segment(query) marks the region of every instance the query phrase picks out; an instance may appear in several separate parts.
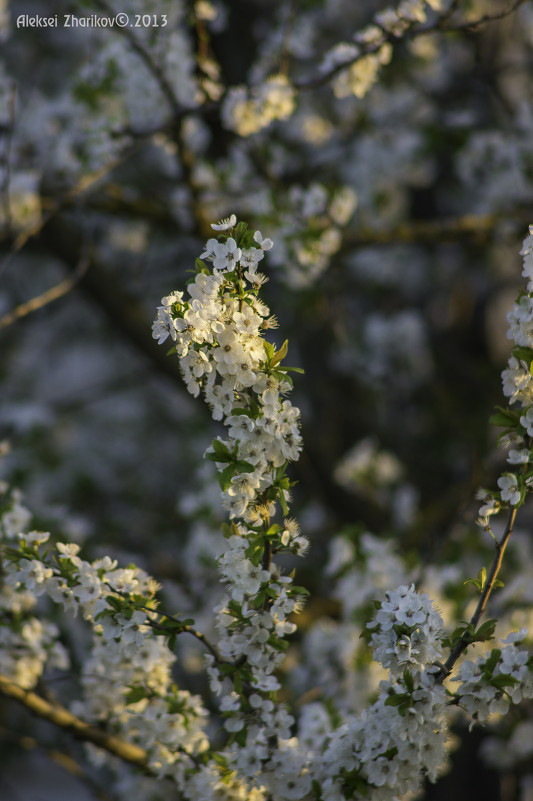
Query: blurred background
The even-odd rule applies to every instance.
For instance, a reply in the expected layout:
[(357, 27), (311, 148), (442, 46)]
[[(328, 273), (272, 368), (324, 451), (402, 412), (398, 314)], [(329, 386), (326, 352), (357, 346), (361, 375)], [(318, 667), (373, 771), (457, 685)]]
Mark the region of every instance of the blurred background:
[[(296, 481), (293, 511), (313, 545), (297, 581), (313, 590), (312, 616), (340, 616), (319, 575), (333, 538), (343, 530), (356, 540), (366, 530), (393, 544), (407, 564), (452, 563), (490, 553), (490, 542), (475, 526), (478, 486), (493, 487), (505, 461), (488, 420), (495, 405), (504, 403), (500, 375), (510, 351), (505, 318), (522, 283), (520, 249), (533, 217), (533, 6), (525, 1), (507, 15), (510, 4), (493, 0), (453, 3), (454, 11), (440, 31), (435, 11), (392, 47), (391, 57), (361, 94), (326, 76), (332, 52), (386, 10), (386, 2), (317, 0), (303, 2), (126, 0), (114, 2), (0, 2), (0, 437), (11, 443), (1, 476), (21, 489), (38, 527), (80, 544), (93, 559), (107, 552), (127, 563), (133, 559), (164, 583), (169, 604), (207, 619), (206, 585), (216, 577), (218, 490), (202, 454), (219, 430), (201, 401), (188, 397), (176, 363), (150, 336), (159, 298), (185, 285), (215, 221), (234, 212), (276, 243), (262, 264), (269, 279), (263, 296), (278, 319), (277, 345), (289, 338), (289, 363), (306, 371), (296, 376), (292, 401), (301, 408), (304, 452), (290, 472)], [(7, 708), (0, 733), (0, 797), (6, 801), (101, 798), (102, 787), (63, 785), (37, 748), (26, 716)], [(478, 756), (480, 732), (466, 739), (447, 778), (427, 791), (427, 799), (532, 799), (528, 753), (496, 776)], [(244, 137), (232, 118), (231, 86), (257, 87), (271, 74), (284, 74), (298, 87), (293, 114)], [(140, 25), (122, 29), (73, 26), (72, 19), (125, 12)], [(25, 786), (26, 747), (33, 753), (40, 788)], [(57, 27), (16, 26), (23, 16), (58, 19)], [(502, 11), (499, 20), (469, 24)]]

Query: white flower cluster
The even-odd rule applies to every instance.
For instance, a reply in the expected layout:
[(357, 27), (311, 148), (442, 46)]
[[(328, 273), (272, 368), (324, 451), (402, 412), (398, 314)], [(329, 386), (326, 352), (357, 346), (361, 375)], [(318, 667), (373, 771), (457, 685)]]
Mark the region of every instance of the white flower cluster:
[[(346, 62), (349, 66), (338, 74), (333, 81), (333, 87), (336, 97), (342, 98), (354, 95), (360, 99), (364, 97), (377, 80), (381, 66), (388, 64), (392, 57), (392, 48), (390, 44), (384, 42), (374, 54), (362, 55), (359, 46), (346, 43), (338, 44), (328, 55), (323, 65), (323, 70), (328, 71), (334, 65), (342, 64)], [(378, 28), (372, 28), (380, 38), (382, 35)]]
[[(218, 648), (224, 659), (237, 661), (245, 657), (252, 686), (264, 692), (270, 692), (280, 688), (279, 680), (272, 674), (284, 659), (284, 648), (280, 648), (280, 639), (296, 630), (296, 625), (289, 620), (290, 615), (299, 610), (300, 604), (294, 596), (290, 577), (281, 575), (274, 566), (270, 570), (256, 569), (256, 579), (248, 579), (248, 589), (253, 585), (254, 592), (245, 601), (236, 602), (228, 599), (220, 606), (217, 616), (217, 628), (219, 632)], [(264, 599), (267, 594), (271, 602), (258, 609), (254, 608), (260, 590)], [(220, 691), (218, 680), (214, 675), (212, 683), (212, 690)], [(229, 585), (229, 594), (235, 596), (235, 585), (232, 581)], [(233, 559), (237, 553), (233, 548), (230, 552)], [(220, 562), (225, 563), (224, 556)]]
[(344, 42), (338, 44), (328, 52), (321, 66), (322, 71), (328, 73), (346, 63), (346, 68), (339, 71), (334, 77), (333, 86), (335, 95), (340, 98), (354, 95), (361, 100), (377, 81), (381, 66), (388, 64), (392, 57), (392, 46), (388, 40), (389, 36), (400, 37), (415, 24), (425, 22), (427, 18), (427, 5), (436, 11), (441, 9), (441, 0), (403, 0), (396, 9), (387, 8), (377, 14), (371, 24), (354, 35), (355, 44)]
[(419, 790), (424, 774), (433, 782), (446, 759), (447, 728), (444, 714), (446, 707), (446, 690), (440, 686), (433, 686), (431, 678), (422, 673), (420, 684), (412, 691), (407, 710), (401, 713), (389, 703), (399, 691), (403, 694), (406, 687), (390, 682), (382, 681), (379, 699), (359, 717), (346, 722), (332, 734), (322, 757), (319, 769), (322, 798), (326, 801), (343, 801), (348, 798), (367, 798), (373, 801), (390, 801), (410, 792)]
[(70, 665), (68, 653), (58, 638), (59, 630), (55, 624), (28, 614), (28, 611), (36, 606), (36, 598), (29, 592), (18, 593), (8, 585), (3, 585), (0, 590), (0, 672), (13, 680), (16, 684), (25, 689), (32, 689), (42, 676), (45, 669), (57, 668), (66, 670)]
[[(209, 239), (199, 262), (202, 269), (188, 288), (189, 300), (184, 299), (184, 292), (174, 292), (163, 299), (153, 326), (153, 335), (161, 344), (170, 336), (174, 341), (185, 381), (190, 392), (196, 396), (202, 388), (216, 420), (223, 420), (228, 429), (228, 439), (216, 439), (207, 454), (220, 469), (224, 505), (232, 518), (245, 516), (248, 522), (257, 522), (261, 513), (258, 507), (271, 499), (266, 492), (280, 479), (288, 460), (297, 459), (301, 446), (299, 430), (299, 410), (282, 396), (290, 390), (290, 381), (281, 362), (287, 346), (277, 352), (261, 337), (261, 331), (274, 325), (267, 306), (258, 299), (258, 289), (265, 279), (256, 269), (273, 242), (257, 231), (252, 235), (241, 227), (239, 241), (226, 232), (236, 230), (237, 219), (233, 216), (214, 227), (221, 232), (219, 239)], [(210, 275), (203, 260), (212, 264), (213, 271)]]
[[(289, 617), (299, 609), (301, 593), (271, 560), (274, 555), (286, 551), (301, 555), (307, 548), (307, 539), (301, 535), (295, 521), (287, 517), (281, 523), (269, 524), (278, 499), (286, 516), (289, 480), (283, 476), (289, 459), (296, 459), (300, 450), (299, 411), (281, 396), (291, 388), (282, 362), (287, 350), (287, 342), (278, 351), (261, 337), (261, 330), (272, 326), (268, 308), (257, 298), (263, 279), (256, 267), (273, 244), (258, 231), (253, 234), (234, 215), (212, 226), (219, 236), (208, 241), (197, 266), (202, 270), (188, 289), (190, 300), (185, 301), (181, 291), (164, 298), (154, 325), (154, 336), (161, 341), (172, 336), (189, 390), (196, 396), (202, 388), (216, 420), (222, 419), (227, 429), (227, 438), (216, 438), (206, 454), (219, 468), (224, 505), (234, 522), (225, 528), (226, 549), (217, 562), (228, 593), (215, 609), (219, 659), (212, 655), (207, 656), (207, 670), (212, 691), (221, 696), (220, 705), (226, 731), (241, 738), (241, 749), (232, 758), (239, 770), (260, 787), (258, 776), (279, 769), (272, 743), (289, 739), (294, 718), (270, 695), (281, 687), (275, 671), (284, 659), (286, 644), (282, 639), (297, 628)], [(212, 264), (212, 273), (207, 272), (206, 262)], [(200, 367), (191, 369), (192, 359)], [(296, 752), (288, 749), (292, 761)]]
[(228, 91), (222, 107), (222, 118), (226, 127), (245, 137), (254, 134), (270, 125), (275, 119), (284, 120), (291, 116), (295, 107), (295, 91), (285, 75), (278, 74), (272, 76), (259, 86), (249, 91), (243, 86), (233, 87)]
[(505, 646), (500, 649), (493, 649), (490, 654), (479, 657), (476, 661), (466, 660), (461, 664), (458, 674), (453, 680), (460, 683), (456, 693), (460, 700), (461, 706), (466, 709), (475, 721), (484, 722), (494, 713), (506, 714), (511, 703), (518, 703), (524, 698), (533, 699), (533, 678), (530, 667), (531, 659), (529, 652), (518, 647), (528, 633), (524, 629), (519, 632), (508, 635), (501, 643)]
[[(27, 577), (27, 589), (18, 591), (0, 575), (0, 671), (25, 689), (32, 689), (43, 674), (44, 670), (54, 668), (67, 669), (69, 665), (68, 653), (59, 640), (59, 629), (54, 623), (40, 619), (31, 613), (36, 607), (38, 594), (35, 590), (46, 572), (42, 565), (34, 566), (25, 559), (24, 569)], [(31, 519), (31, 514), (22, 504), (22, 495), (17, 489), (10, 492), (7, 484), (0, 482), (0, 542), (11, 545), (20, 531), (27, 527)], [(31, 544), (46, 541), (47, 535), (32, 532), (23, 536), (25, 541)], [(0, 443), (0, 458), (8, 449), (6, 444)]]
[(271, 263), (282, 270), (282, 279), (292, 288), (301, 288), (312, 285), (327, 268), (333, 255), (339, 250), (342, 244), (342, 230), (351, 221), (358, 202), (358, 196), (350, 186), (344, 185), (332, 189), (314, 180), (306, 186), (296, 184), (288, 192), (284, 204), (273, 197), (272, 201), (275, 211), (269, 215), (269, 224), (276, 234), (276, 249), (271, 258)]
[(489, 529), (489, 518), (499, 512), (503, 504), (518, 505), (522, 503), (527, 489), (531, 482), (531, 474), (527, 466), (532, 462), (531, 439), (533, 435), (533, 376), (530, 368), (533, 363), (533, 226), (529, 226), (529, 236), (524, 240), (520, 253), (523, 257), (523, 275), (527, 280), (526, 291), (521, 293), (513, 308), (506, 316), (510, 326), (506, 336), (515, 342), (507, 366), (502, 372), (503, 392), (509, 399), (509, 405), (517, 404), (520, 408), (520, 414), (512, 411), (501, 410), (494, 423), (507, 428), (510, 435), (507, 440), (515, 447), (510, 448), (507, 458), (508, 464), (521, 467), (521, 472), (504, 472), (498, 480), (500, 492), (496, 494), (481, 490), (480, 497), (485, 501), (480, 510), (478, 522), (485, 528)]
[[(530, 226), (529, 236), (525, 239), (520, 253), (523, 257), (523, 270), (522, 275), (528, 280), (527, 287), (527, 293), (521, 296), (507, 317), (510, 327), (506, 336), (522, 348), (533, 348), (533, 226)], [(528, 411), (531, 407), (533, 399), (533, 381), (527, 360), (511, 356), (507, 369), (502, 374), (504, 394), (510, 398), (510, 404), (517, 403)], [(526, 429), (530, 420), (526, 418)]]
[[(19, 558), (12, 556), (5, 564), (6, 586), (18, 594), (38, 596), (46, 594), (66, 612), (77, 616), (78, 612), (93, 625), (93, 654), (83, 664), (82, 683), (85, 699), (73, 703), (73, 712), (86, 721), (103, 721), (114, 726), (122, 737), (148, 750), (150, 768), (160, 775), (181, 779), (184, 771), (183, 754), (202, 753), (208, 745), (204, 729), (207, 714), (199, 698), (172, 686), (171, 668), (175, 658), (162, 636), (157, 636), (154, 629), (159, 616), (155, 610), (155, 592), (159, 588), (154, 579), (137, 567), (121, 568), (107, 556), (89, 563), (78, 556), (79, 545), (57, 543), (55, 555), (41, 554), (40, 547), (48, 541), (49, 535), (32, 532), (19, 538)], [(55, 633), (55, 628), (35, 621), (22, 627), (21, 638), (30, 643), (39, 641), (41, 650), (47, 645), (46, 638)], [(51, 662), (62, 668), (69, 666), (56, 643), (50, 652)], [(23, 662), (18, 670), (8, 671), (22, 686), (32, 686), (20, 674), (29, 657), (23, 654)], [(5, 644), (17, 655), (15, 643), (9, 641)], [(35, 658), (44, 661), (40, 651)]]
[(369, 629), (374, 629), (370, 641), (376, 661), (380, 662), (395, 677), (401, 676), (406, 668), (416, 671), (422, 671), (434, 664), (442, 657), (441, 641), (443, 633), (443, 620), (426, 593), (419, 593), (411, 586), (401, 586), (394, 591), (386, 591), (387, 600), (382, 602), (374, 620), (367, 624)]

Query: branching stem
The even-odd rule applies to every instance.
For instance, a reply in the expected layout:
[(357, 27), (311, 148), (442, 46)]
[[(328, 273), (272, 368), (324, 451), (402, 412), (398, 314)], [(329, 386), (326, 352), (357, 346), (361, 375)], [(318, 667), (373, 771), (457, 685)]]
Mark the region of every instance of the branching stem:
[[(501, 538), (495, 542), (496, 552), (488, 576), (482, 590), (478, 604), (470, 620), (470, 625), (476, 628), (485, 609), (494, 586), (500, 569), (502, 564), (504, 553), (513, 530), (515, 520), (517, 511), (517, 507), (512, 507), (509, 511), (506, 526)], [(446, 661), (437, 675), (436, 682), (438, 684), (442, 683), (447, 676), (451, 673), (452, 668), (458, 659), (472, 641), (468, 633), (465, 633), (454, 647)]]

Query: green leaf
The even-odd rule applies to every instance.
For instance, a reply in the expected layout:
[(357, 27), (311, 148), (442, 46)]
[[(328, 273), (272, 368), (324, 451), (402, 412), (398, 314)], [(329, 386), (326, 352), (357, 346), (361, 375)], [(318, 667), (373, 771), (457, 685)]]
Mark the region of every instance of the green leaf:
[(21, 553), (18, 549), (7, 546), (3, 548), (3, 554), (11, 561), (17, 562), (21, 557)]
[(272, 537), (274, 536), (282, 530), (282, 527), (278, 524), (272, 524), (274, 525), (270, 526), (266, 533), (267, 538), (268, 537)]
[(249, 408), (240, 407), (232, 408), (231, 415), (234, 416), (240, 416), (244, 415), (252, 418), (256, 418), (256, 414)]
[(305, 370), (302, 368), (286, 366), (279, 365), (278, 368), (279, 371), (286, 372), (290, 371), (291, 372), (295, 372), (301, 374), (305, 374)]
[(235, 465), (236, 472), (241, 473), (253, 472), (257, 467), (245, 460), (238, 460)]
[(213, 448), (215, 453), (221, 455), (228, 455), (229, 451), (227, 445), (219, 440), (218, 438), (215, 438), (212, 443)]
[(489, 418), (489, 421), (494, 425), (508, 428), (512, 428), (518, 425), (520, 415), (510, 410), (510, 409), (498, 406), (496, 409), (496, 413)]
[(287, 516), (289, 512), (288, 506), (286, 501), (285, 496), (283, 489), (279, 488), (279, 498), (282, 509), (283, 515)]
[(234, 462), (234, 457), (226, 445), (216, 438), (212, 443), (213, 452), (206, 452), (204, 457), (210, 460), (221, 463)]
[(495, 619), (491, 619), (482, 624), (479, 629), (475, 632), (473, 636), (475, 641), (480, 642), (484, 642), (489, 640), (494, 639), (494, 633), (497, 621)]
[(246, 746), (247, 736), (247, 728), (245, 727), (235, 734), (235, 740), (242, 749)]
[(292, 389), (294, 385), (291, 377), (284, 372), (282, 372), (282, 367), (278, 370), (272, 370), (271, 375), (279, 381), (286, 381)]
[(490, 684), (498, 689), (502, 689), (507, 686), (513, 686), (519, 683), (519, 680), (515, 677), (511, 675), (507, 674), (500, 674), (491, 677)]
[(267, 360), (267, 364), (270, 365), (270, 363), (275, 353), (275, 347), (270, 343), (263, 339), (263, 343), (266, 354)]
[(470, 639), (471, 633), (468, 628), (468, 624), (464, 624), (464, 625), (456, 627), (450, 637), (443, 639), (442, 643), (444, 647), (448, 648), (452, 648), (468, 633)]
[(223, 768), (227, 768), (228, 767), (227, 758), (218, 752), (215, 751), (210, 755), (214, 762)]
[(395, 746), (393, 746), (378, 756), (381, 756), (389, 760), (394, 758), (398, 753), (398, 748)]
[(493, 648), (491, 653), (488, 659), (487, 659), (483, 668), (483, 672), (485, 675), (492, 676), (494, 670), (500, 659), (501, 655), (501, 649)]
[(235, 692), (236, 692), (240, 695), (243, 691), (243, 687), (241, 675), (240, 671), (236, 671), (234, 675), (233, 676), (233, 681)]
[(116, 596), (112, 595), (107, 595), (105, 599), (109, 606), (110, 606), (117, 611), (122, 611), (124, 607), (124, 601), (120, 598)]
[(309, 596), (310, 592), (306, 587), (298, 585), (292, 585), (290, 588), (291, 595), (293, 594)]
[(477, 578), (470, 578), (465, 580), (464, 584), (472, 583), (477, 589), (481, 592), (485, 585), (486, 579), (486, 572), (487, 572), (484, 566), (480, 571)]
[(233, 462), (233, 458), (230, 454), (226, 455), (219, 455), (215, 453), (206, 453), (205, 458), (214, 462), (219, 463), (226, 463)]
[(149, 694), (145, 687), (139, 686), (132, 687), (126, 694), (125, 697), (126, 706), (135, 703), (136, 703), (148, 697)]
[(267, 596), (265, 591), (260, 591), (255, 597), (252, 602), (254, 607), (254, 608), (258, 609), (264, 605)]
[(270, 365), (272, 367), (274, 367), (281, 362), (286, 355), (288, 351), (288, 340), (286, 340), (281, 347), (274, 355), (271, 360)]
[(219, 672), (226, 676), (230, 676), (236, 671), (236, 667), (232, 664), (224, 662), (218, 664), (218, 668)]
[(411, 695), (414, 691), (414, 680), (412, 675), (407, 668), (405, 669), (403, 675), (403, 680), (406, 687)]
[(396, 693), (396, 694), (388, 696), (384, 703), (388, 706), (394, 706), (398, 707), (401, 705), (406, 703), (409, 699), (409, 693)]
[(231, 480), (235, 473), (235, 464), (230, 464), (219, 473), (218, 478), (219, 484), (222, 490), (222, 491), (226, 491), (231, 484)]
[(237, 224), (233, 232), (233, 236), (239, 247), (248, 247), (247, 243), (242, 240), (246, 240), (246, 236), (248, 229), (247, 223), (241, 221), (237, 223)]
[(526, 363), (530, 363), (533, 359), (533, 350), (530, 348), (516, 345), (512, 349), (512, 355), (517, 359), (525, 361)]

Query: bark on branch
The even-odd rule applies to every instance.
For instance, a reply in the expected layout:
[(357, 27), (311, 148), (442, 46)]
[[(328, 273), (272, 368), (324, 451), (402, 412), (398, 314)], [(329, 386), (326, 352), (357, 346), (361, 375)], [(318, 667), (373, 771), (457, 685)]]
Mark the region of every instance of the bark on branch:
[(0, 674), (0, 694), (18, 701), (36, 715), (73, 734), (77, 739), (89, 742), (105, 750), (126, 762), (144, 769), (148, 769), (148, 759), (146, 751), (138, 746), (127, 742), (96, 727), (84, 722), (71, 713), (68, 709), (57, 703), (51, 703), (32, 691), (21, 688), (7, 676)]

